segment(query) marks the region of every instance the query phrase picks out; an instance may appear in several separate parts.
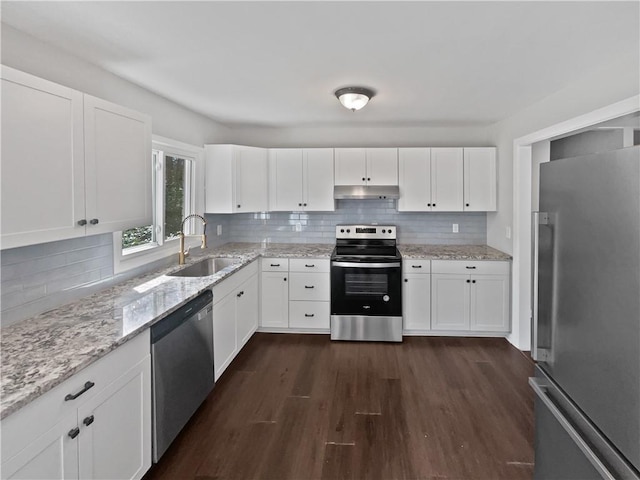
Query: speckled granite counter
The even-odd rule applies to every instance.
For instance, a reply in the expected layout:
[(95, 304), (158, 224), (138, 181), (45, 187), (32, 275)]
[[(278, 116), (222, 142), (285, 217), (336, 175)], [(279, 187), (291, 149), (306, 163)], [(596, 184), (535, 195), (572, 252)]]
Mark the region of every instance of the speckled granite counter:
[(209, 257), (234, 257), (239, 262), (207, 277), (189, 278), (166, 276), (180, 268), (174, 265), (139, 276), (77, 301), (14, 324), (0, 330), (1, 367), (0, 418), (6, 417), (143, 331), (207, 289), (213, 286), (260, 256), (328, 258), (333, 248), (332, 244), (269, 244), (231, 243), (218, 248), (208, 249), (196, 256), (187, 257), (187, 265)]
[(403, 258), (408, 259), (452, 260), (511, 260), (512, 257), (500, 251), (485, 245), (420, 245), (406, 244), (398, 247)]

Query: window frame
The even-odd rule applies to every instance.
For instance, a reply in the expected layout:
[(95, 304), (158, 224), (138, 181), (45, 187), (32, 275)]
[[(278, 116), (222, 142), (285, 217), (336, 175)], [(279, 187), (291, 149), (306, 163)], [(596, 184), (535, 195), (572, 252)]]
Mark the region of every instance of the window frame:
[[(186, 159), (192, 161), (190, 170), (187, 174), (185, 184), (187, 192), (185, 206), (185, 216), (194, 213), (202, 212), (204, 207), (204, 148), (195, 146), (156, 135), (152, 135), (152, 151), (160, 151), (164, 154), (159, 165), (154, 161), (153, 172), (155, 177), (153, 192), (153, 219), (155, 242), (148, 244), (131, 247), (127, 253), (123, 253), (122, 244), (122, 231), (113, 232), (113, 244), (114, 274), (120, 273), (149, 264), (172, 255), (176, 255), (176, 264), (179, 247), (179, 237), (164, 240), (164, 157), (168, 155)], [(200, 246), (200, 239), (188, 236), (185, 240), (185, 247)]]

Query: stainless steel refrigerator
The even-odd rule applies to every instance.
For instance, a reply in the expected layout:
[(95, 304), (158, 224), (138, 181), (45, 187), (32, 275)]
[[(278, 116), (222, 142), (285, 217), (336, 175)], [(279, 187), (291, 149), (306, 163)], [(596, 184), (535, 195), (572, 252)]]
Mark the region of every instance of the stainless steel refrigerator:
[(610, 152), (553, 161), (540, 166), (540, 211), (533, 214), (534, 271), (532, 354), (537, 363), (536, 374), (529, 382), (535, 392), (535, 457), (534, 478), (547, 480), (628, 479), (640, 479), (640, 147), (636, 146)]

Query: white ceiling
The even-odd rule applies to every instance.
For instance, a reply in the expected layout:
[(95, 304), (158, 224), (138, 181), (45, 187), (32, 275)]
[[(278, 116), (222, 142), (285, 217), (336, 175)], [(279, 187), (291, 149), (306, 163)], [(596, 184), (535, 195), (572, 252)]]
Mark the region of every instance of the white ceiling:
[[(640, 2), (623, 2), (477, 2), (237, 2), (1, 2), (3, 22), (65, 50), (152, 91), (222, 123), (272, 126), (361, 124), (394, 125), (485, 125), (498, 121), (576, 81), (582, 75), (615, 60), (618, 55), (633, 53), (639, 58)], [(332, 94), (335, 89), (352, 84), (376, 89), (377, 95), (366, 108), (353, 114), (342, 107)]]

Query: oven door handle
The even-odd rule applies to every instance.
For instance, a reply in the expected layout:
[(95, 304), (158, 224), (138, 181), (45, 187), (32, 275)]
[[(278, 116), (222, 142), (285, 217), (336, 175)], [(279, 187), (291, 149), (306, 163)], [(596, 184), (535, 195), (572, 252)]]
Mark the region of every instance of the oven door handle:
[(335, 261), (330, 265), (338, 267), (359, 268), (388, 268), (401, 267), (401, 262), (382, 263), (350, 262), (345, 262)]

